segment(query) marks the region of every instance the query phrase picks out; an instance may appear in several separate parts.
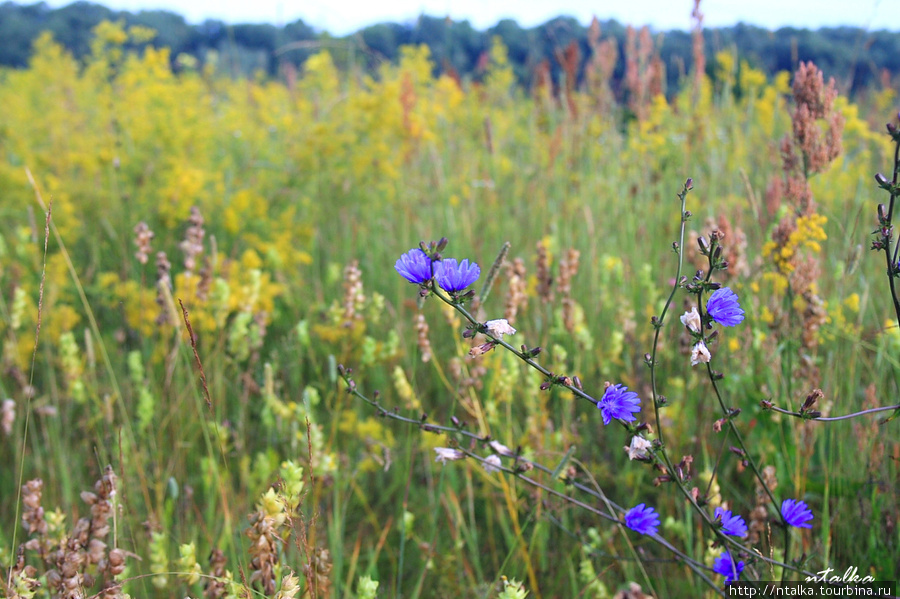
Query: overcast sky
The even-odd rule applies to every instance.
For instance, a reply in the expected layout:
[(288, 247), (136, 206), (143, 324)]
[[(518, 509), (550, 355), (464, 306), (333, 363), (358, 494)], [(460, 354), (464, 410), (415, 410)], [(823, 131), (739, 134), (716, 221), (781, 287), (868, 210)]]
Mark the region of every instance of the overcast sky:
[[(261, 22), (280, 24), (300, 19), (317, 29), (342, 36), (371, 24), (384, 21), (405, 22), (414, 20), (418, 15), (447, 16), (455, 20), (469, 20), (478, 30), (490, 27), (503, 18), (513, 18), (525, 27), (535, 26), (561, 14), (573, 16), (586, 25), (595, 14), (600, 20), (614, 18), (625, 24), (648, 25), (656, 29), (689, 29), (693, 0), (506, 0), (392, 0), (385, 2), (366, 0), (249, 0), (92, 0), (112, 8), (134, 11), (145, 9), (165, 9), (181, 14), (191, 23), (198, 23), (208, 18), (217, 19), (230, 23)], [(703, 0), (701, 7), (707, 26), (732, 25), (740, 21), (772, 29), (784, 26), (815, 28), (846, 25), (874, 29), (900, 29), (900, 0)], [(70, 0), (49, 0), (48, 5), (57, 7), (69, 4)]]

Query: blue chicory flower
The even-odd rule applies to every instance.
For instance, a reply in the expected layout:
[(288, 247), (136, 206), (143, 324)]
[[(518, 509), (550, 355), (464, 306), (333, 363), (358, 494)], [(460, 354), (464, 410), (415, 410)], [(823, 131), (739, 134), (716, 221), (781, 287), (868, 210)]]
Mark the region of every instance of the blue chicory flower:
[(602, 398), (597, 403), (597, 408), (601, 410), (604, 425), (609, 425), (613, 418), (619, 419), (628, 422), (636, 420), (633, 414), (641, 411), (640, 404), (641, 400), (635, 392), (629, 392), (625, 386), (618, 384), (607, 387)]
[(738, 580), (744, 568), (744, 561), (735, 562), (729, 552), (726, 550), (713, 562), (713, 571), (725, 577), (725, 584), (727, 585)]
[(431, 260), (427, 254), (420, 248), (414, 248), (400, 257), (395, 264), (395, 270), (408, 281), (415, 284), (421, 284), (432, 278), (431, 265)]
[(648, 507), (642, 502), (625, 513), (625, 523), (627, 527), (643, 535), (652, 535), (656, 534), (660, 525), (660, 520), (659, 515), (654, 508)]
[(744, 320), (744, 312), (739, 303), (737, 295), (730, 288), (724, 287), (714, 291), (710, 296), (707, 303), (707, 311), (714, 321), (724, 326), (734, 326), (740, 323)]
[(461, 291), (476, 281), (480, 275), (480, 267), (475, 263), (470, 263), (466, 258), (459, 264), (456, 259), (449, 258), (436, 263), (434, 268), (436, 280), (439, 286), (445, 291), (453, 293)]
[(807, 504), (801, 500), (787, 499), (782, 502), (781, 512), (786, 522), (791, 526), (803, 528), (813, 528), (809, 523), (814, 517)]
[(739, 515), (733, 515), (731, 511), (718, 506), (714, 513), (715, 517), (721, 519), (722, 525), (722, 532), (725, 534), (740, 537), (744, 537), (748, 535), (748, 528), (743, 518)]

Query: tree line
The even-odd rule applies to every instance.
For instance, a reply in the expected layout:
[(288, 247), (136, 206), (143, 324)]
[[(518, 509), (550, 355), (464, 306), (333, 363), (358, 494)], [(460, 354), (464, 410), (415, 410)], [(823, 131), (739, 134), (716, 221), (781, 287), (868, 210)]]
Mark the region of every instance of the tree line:
[[(45, 30), (79, 59), (89, 53), (92, 28), (104, 19), (153, 28), (157, 34), (152, 44), (170, 48), (173, 61), (180, 56), (192, 56), (202, 64), (212, 50), (218, 53), (220, 66), (235, 76), (262, 71), (274, 77), (287, 63), (299, 67), (309, 55), (327, 47), (339, 65), (374, 70), (380, 62), (396, 60), (401, 45), (428, 44), (437, 70), (476, 80), (484, 70), (485, 58), (493, 39), (498, 36), (508, 48), (509, 60), (520, 84), (530, 87), (544, 68), (556, 82), (567, 69), (561, 55), (577, 56), (579, 79), (592, 52), (590, 26), (565, 15), (527, 29), (508, 18), (485, 30), (478, 30), (468, 22), (424, 15), (411, 22), (374, 24), (344, 37), (335, 37), (300, 20), (282, 25), (262, 24), (228, 24), (217, 19), (191, 25), (180, 14), (159, 10), (132, 12), (114, 10), (99, 4), (80, 1), (54, 10), (45, 3), (28, 4), (0, 3), (0, 65), (17, 68), (26, 67), (34, 39)], [(703, 29), (703, 42), (707, 57), (726, 49), (770, 75), (782, 70), (793, 71), (799, 61), (813, 61), (829, 76), (834, 76), (847, 94), (887, 81), (900, 70), (900, 33), (885, 30), (869, 31), (852, 27), (825, 28), (813, 30), (786, 27), (773, 31), (742, 23), (735, 26)], [(688, 31), (652, 32), (656, 55), (664, 66), (666, 86), (671, 92), (693, 67), (692, 36)], [(614, 20), (598, 22), (603, 39), (613, 40), (618, 53), (611, 81), (620, 83), (625, 74), (627, 26)], [(707, 61), (706, 70), (714, 76), (715, 61)]]

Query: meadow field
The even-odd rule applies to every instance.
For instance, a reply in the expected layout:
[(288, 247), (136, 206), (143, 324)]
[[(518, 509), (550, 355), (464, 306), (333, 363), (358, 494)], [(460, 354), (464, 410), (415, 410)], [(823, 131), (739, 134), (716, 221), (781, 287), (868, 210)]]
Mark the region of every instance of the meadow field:
[[(724, 597), (723, 550), (744, 564), (740, 580), (799, 580), (828, 568), (890, 582), (900, 573), (899, 445), (895, 410), (859, 412), (897, 405), (900, 339), (892, 282), (900, 275), (891, 222), (897, 187), (897, 96), (888, 85), (849, 101), (809, 64), (770, 78), (728, 51), (708, 58), (710, 70), (687, 74), (680, 90), (663, 93), (649, 47), (628, 56), (627, 90), (611, 89), (609, 65), (590, 63), (580, 86), (570, 64), (561, 81), (520, 89), (498, 42), (476, 82), (438, 75), (425, 47), (406, 47), (398, 64), (383, 64), (376, 76), (339, 70), (326, 50), (277, 79), (223, 77), (213, 55), (202, 66), (146, 45), (153, 32), (105, 22), (96, 29), (90, 58), (78, 63), (47, 35), (37, 41), (28, 68), (0, 71), (0, 558), (7, 597), (580, 597)], [(467, 258), (482, 270), (469, 299), (430, 276), (411, 284), (394, 266), (422, 241), (432, 268)], [(624, 385), (641, 399), (635, 418), (591, 405)], [(711, 298), (719, 284), (735, 292), (745, 318), (727, 323)], [(659, 513), (658, 528), (634, 527), (624, 514), (641, 503)], [(746, 523), (746, 535), (724, 534), (714, 509), (725, 508)], [(784, 499), (801, 500), (814, 515), (807, 529), (781, 508)], [(501, 319), (517, 330), (511, 335), (485, 323)], [(687, 316), (699, 306), (703, 325), (692, 329)]]

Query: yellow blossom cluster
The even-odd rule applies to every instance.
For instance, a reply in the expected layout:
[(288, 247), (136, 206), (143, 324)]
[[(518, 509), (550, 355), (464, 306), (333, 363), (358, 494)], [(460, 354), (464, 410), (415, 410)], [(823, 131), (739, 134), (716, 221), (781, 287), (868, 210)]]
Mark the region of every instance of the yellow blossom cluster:
[(771, 240), (763, 244), (762, 255), (772, 260), (781, 274), (786, 275), (793, 271), (795, 262), (795, 255), (804, 250), (814, 253), (819, 253), (821, 249), (820, 241), (826, 240), (827, 236), (824, 229), (828, 219), (823, 215), (813, 213), (813, 214), (797, 217), (796, 227), (790, 234), (786, 243), (781, 245)]

